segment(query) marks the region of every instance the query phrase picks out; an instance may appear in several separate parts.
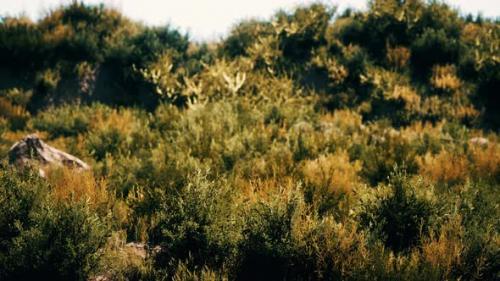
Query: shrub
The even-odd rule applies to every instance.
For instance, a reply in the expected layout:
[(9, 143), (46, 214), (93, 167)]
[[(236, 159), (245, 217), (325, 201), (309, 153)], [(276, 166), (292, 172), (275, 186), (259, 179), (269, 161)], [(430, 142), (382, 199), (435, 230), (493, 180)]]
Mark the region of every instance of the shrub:
[[(221, 42), (195, 44), (172, 27), (148, 27), (128, 19), (114, 9), (77, 3), (55, 9), (36, 23), (24, 18), (2, 17), (0, 27), (0, 280), (54, 279), (59, 280), (185, 280), (370, 280), (496, 280), (498, 275), (498, 184), (500, 180), (499, 144), (495, 125), (498, 118), (498, 21), (479, 17), (466, 19), (445, 4), (434, 1), (373, 0), (366, 11), (347, 11), (333, 19), (333, 7), (319, 3), (279, 12), (267, 20), (251, 20), (240, 24)], [(11, 146), (31, 131), (36, 131), (54, 146), (90, 161), (93, 171), (78, 172), (62, 167), (50, 167), (43, 179), (27, 170), (13, 172), (6, 157)], [(406, 166), (406, 172), (392, 172), (395, 165)], [(89, 104), (98, 101), (107, 105)]]
[(402, 69), (406, 67), (409, 61), (411, 55), (409, 49), (405, 47), (401, 46), (397, 47), (393, 47), (395, 48), (388, 47), (386, 57), (388, 64), (397, 69)]
[(82, 203), (71, 206), (67, 205), (58, 205), (40, 210), (31, 214), (31, 225), (22, 231), (19, 236), (15, 237), (8, 252), (10, 259), (5, 263), (9, 267), (6, 279), (21, 280), (28, 280), (34, 278), (41, 278), (55, 280), (86, 280), (97, 263), (98, 257), (97, 251), (104, 243), (107, 232), (106, 225)]
[(160, 196), (160, 198), (146, 197), (141, 201), (137, 201), (135, 209), (139, 214), (151, 214), (150, 241), (161, 245), (162, 250), (156, 257), (157, 264), (161, 267), (166, 267), (170, 262), (190, 260), (192, 266), (201, 266), (205, 265), (219, 267), (234, 254), (235, 246), (239, 238), (239, 222), (236, 220), (232, 194), (223, 181), (209, 181), (203, 173), (192, 174), (188, 184), (176, 192), (172, 189), (168, 194), (159, 190), (148, 194), (155, 196)]
[(230, 32), (229, 36), (224, 40), (222, 47), (224, 51), (223, 53), (233, 58), (239, 56), (243, 55), (247, 55), (251, 46), (255, 44), (255, 39), (257, 38), (261, 40), (262, 36), (266, 34), (271, 33), (271, 25), (266, 22), (263, 22), (255, 20), (250, 20), (248, 21), (244, 21), (234, 26)]
[(431, 80), (431, 84), (435, 89), (453, 93), (454, 91), (458, 90), (461, 86), (461, 81), (456, 75), (456, 70), (453, 65), (449, 65), (441, 66), (437, 65), (433, 67)]
[(226, 273), (224, 272), (213, 270), (207, 267), (195, 268), (194, 270), (190, 270), (189, 268), (188, 262), (179, 262), (175, 270), (172, 280), (177, 281), (182, 281), (186, 280), (195, 281), (225, 281), (229, 280)]
[(26, 107), (32, 95), (32, 91), (30, 90), (23, 89), (19, 88), (11, 88), (4, 91), (2, 91), (1, 95), (3, 96), (14, 105), (20, 106), (22, 107)]
[[(7, 253), (12, 242), (11, 240), (16, 237), (22, 232), (24, 228), (29, 226), (30, 214), (35, 210), (40, 207), (41, 202), (46, 198), (48, 187), (33, 174), (21, 175), (16, 174), (14, 171), (2, 170), (0, 173), (0, 199), (2, 204), (0, 206), (0, 231), (1, 251), (0, 253), (2, 262), (0, 264), (4, 265), (4, 263), (8, 257)], [(7, 267), (2, 267), (1, 273), (7, 270)]]
[(465, 181), (469, 176), (469, 164), (467, 158), (463, 155), (457, 152), (449, 152), (443, 149), (439, 154), (435, 155), (428, 153), (422, 157), (418, 157), (417, 161), (419, 165), (420, 174), (438, 183), (450, 185), (456, 184)]
[(458, 61), (461, 51), (461, 43), (455, 38), (448, 36), (444, 30), (427, 29), (412, 43), (411, 50), (411, 63), (416, 75), (423, 77), (427, 76), (434, 65), (439, 64), (443, 65), (448, 64), (453, 64)]
[(0, 135), (1, 135), (8, 130), (8, 120), (2, 117), (0, 117)]
[(456, 269), (460, 267), (462, 262), (462, 257), (464, 249), (464, 229), (462, 225), (461, 217), (456, 215), (453, 217), (443, 225), (438, 233), (431, 232), (429, 238), (424, 239), (422, 246), (422, 252), (423, 260), (431, 265), (433, 269), (439, 272), (441, 279), (448, 279), (456, 273)]
[(350, 163), (348, 153), (344, 151), (340, 151), (334, 154), (326, 156), (322, 155), (318, 158), (314, 160), (310, 160), (305, 162), (302, 170), (306, 183), (312, 184), (314, 186), (319, 189), (323, 189), (333, 193), (350, 193), (354, 189), (356, 184), (359, 180), (357, 174), (361, 169), (361, 165), (359, 161)]
[(317, 280), (357, 280), (363, 275), (366, 267), (370, 266), (371, 261), (367, 255), (370, 249), (364, 233), (348, 220), (343, 223), (336, 222), (330, 215), (322, 218), (311, 215), (299, 217), (294, 225), (294, 240), (299, 250), (304, 256), (301, 260), (304, 270), (303, 275), (296, 279), (309, 278)]
[(121, 146), (125, 140), (124, 134), (115, 128), (110, 128), (101, 131), (90, 134), (87, 140), (87, 148), (89, 152), (95, 159), (99, 161), (104, 159), (107, 154), (115, 154), (120, 152)]
[(410, 185), (408, 181), (408, 177), (402, 171), (397, 171), (391, 176), (389, 185), (391, 192), (386, 198), (382, 197), (374, 206), (366, 208), (365, 212), (361, 214), (360, 219), (363, 226), (369, 229), (383, 241), (387, 247), (397, 252), (405, 251), (416, 245), (420, 241), (421, 237), (429, 231), (432, 217), (436, 212), (431, 201), (417, 197), (415, 187)]
[(126, 237), (125, 233), (121, 231), (116, 231), (107, 240), (105, 245), (102, 249), (102, 255), (100, 258), (98, 267), (94, 271), (94, 276), (90, 277), (93, 280), (104, 277), (119, 281), (134, 280), (155, 280), (156, 273), (149, 258), (144, 258), (139, 251), (134, 247), (126, 246)]
[(328, 211), (334, 210), (333, 212), (336, 216), (345, 215), (348, 204), (344, 197), (350, 197), (356, 188), (361, 184), (361, 180), (358, 174), (361, 170), (362, 166), (360, 161), (350, 161), (349, 156), (346, 151), (339, 151), (334, 154), (328, 155), (321, 155), (317, 159), (305, 161), (302, 168), (302, 172), (305, 184), (305, 190), (306, 198), (311, 197), (310, 201), (321, 215)]
[(471, 147), (470, 153), (472, 157), (471, 161), (473, 173), (477, 179), (492, 179), (500, 182), (500, 147), (495, 143), (490, 143), (485, 147)]
[(23, 68), (31, 68), (36, 65), (39, 65), (42, 61), (44, 48), (43, 47), (42, 33), (39, 27), (26, 17), (15, 18), (5, 17), (0, 24), (0, 60), (1, 64), (22, 71)]
[(187, 36), (168, 26), (165, 27), (147, 28), (140, 33), (130, 39), (130, 43), (132, 47), (131, 61), (139, 67), (144, 67), (146, 64), (154, 61), (166, 51), (170, 49), (176, 56), (176, 58), (181, 58), (187, 50), (189, 45)]
[(108, 228), (104, 220), (93, 213), (86, 203), (82, 201), (72, 204), (52, 202), (47, 195), (48, 190), (46, 185), (40, 180), (28, 175), (19, 177), (12, 173), (2, 172), (1, 180), (2, 188), (2, 209), (1, 234), (2, 248), (0, 254), (1, 265), (0, 270), (0, 277), (4, 280), (30, 280), (34, 278), (57, 280), (86, 280), (97, 262), (99, 256), (97, 251), (103, 244), (108, 232)]
[(258, 202), (250, 209), (250, 213), (246, 216), (245, 225), (243, 229), (241, 242), (238, 247), (239, 255), (235, 275), (238, 280), (244, 280), (267, 279), (272, 280), (294, 278), (299, 277), (295, 274), (303, 274), (306, 264), (301, 254), (295, 246), (294, 239), (292, 232), (294, 217), (300, 213), (301, 203), (299, 198), (291, 196), (285, 194), (285, 198), (282, 199), (278, 197), (274, 201), (268, 202)]
[(39, 113), (36, 117), (31, 120), (31, 125), (34, 129), (47, 132), (50, 134), (51, 138), (56, 138), (62, 136), (69, 137), (78, 135), (87, 132), (90, 124), (89, 115), (89, 111), (87, 108), (70, 106), (62, 106), (64, 107), (52, 108)]
[(86, 201), (90, 208), (97, 210), (101, 210), (105, 215), (110, 198), (105, 181), (95, 179), (91, 172), (87, 171), (77, 171), (63, 167), (51, 167), (47, 172), (47, 179), (51, 185), (51, 194), (54, 199), (64, 202)]
[[(103, 160), (107, 153), (116, 156), (121, 152), (131, 149), (135, 150), (139, 149), (142, 143), (149, 136), (147, 127), (143, 126), (140, 112), (129, 110), (116, 110), (106, 107), (96, 107), (97, 114), (94, 115), (90, 123), (89, 132), (85, 141), (85, 145), (89, 154), (93, 156), (96, 160)], [(139, 147), (133, 147), (136, 145)]]
[(369, 183), (374, 186), (381, 182), (385, 182), (390, 174), (395, 165), (406, 165), (408, 173), (416, 173), (418, 168), (416, 160), (416, 151), (409, 141), (399, 132), (392, 129), (381, 129), (386, 126), (381, 122), (378, 126), (372, 127), (369, 131), (368, 143), (361, 145), (353, 145), (350, 150), (351, 159), (360, 159), (363, 165), (361, 172), (362, 177)]
[(308, 7), (298, 7), (292, 15), (287, 15), (284, 13), (277, 13), (278, 34), (280, 35), (280, 46), (283, 51), (284, 58), (294, 62), (302, 62), (306, 61), (310, 58), (312, 50), (325, 43), (324, 35), (332, 14), (331, 10), (327, 6), (319, 4), (314, 4)]
[(23, 107), (18, 105), (14, 105), (12, 102), (5, 98), (0, 96), (0, 117), (7, 118), (9, 123), (9, 127), (13, 130), (19, 130), (24, 129), (29, 118), (29, 114)]

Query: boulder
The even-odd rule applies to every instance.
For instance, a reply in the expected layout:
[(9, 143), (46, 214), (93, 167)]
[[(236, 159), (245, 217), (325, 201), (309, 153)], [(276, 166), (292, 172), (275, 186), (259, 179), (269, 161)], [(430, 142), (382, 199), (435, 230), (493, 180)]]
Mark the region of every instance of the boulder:
[(11, 147), (8, 154), (9, 158), (9, 163), (21, 168), (28, 167), (39, 166), (40, 176), (44, 177), (45, 175), (43, 168), (50, 165), (63, 166), (74, 168), (80, 170), (86, 170), (90, 169), (89, 165), (85, 163), (85, 162), (74, 156), (59, 150), (46, 144), (36, 135), (29, 135), (17, 142)]

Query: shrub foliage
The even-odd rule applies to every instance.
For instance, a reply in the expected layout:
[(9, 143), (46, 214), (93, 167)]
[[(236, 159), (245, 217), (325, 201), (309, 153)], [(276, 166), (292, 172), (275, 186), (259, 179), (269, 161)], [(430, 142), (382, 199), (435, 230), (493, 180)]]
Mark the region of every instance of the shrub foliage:
[[(442, 2), (374, 0), (365, 11), (340, 11), (322, 3), (279, 12), (268, 19), (243, 21), (219, 42), (197, 43), (171, 27), (150, 27), (134, 22), (109, 7), (75, 3), (52, 10), (36, 23), (24, 17), (4, 17), (0, 22), (0, 280), (192, 280), (499, 280), (499, 209), (500, 159), (498, 99), (500, 27), (497, 20), (462, 15)], [(6, 156), (11, 145), (28, 133), (36, 133), (53, 146), (80, 157), (91, 165), (93, 170), (79, 173), (66, 168), (52, 167), (43, 179), (34, 171), (19, 171), (7, 165)]]

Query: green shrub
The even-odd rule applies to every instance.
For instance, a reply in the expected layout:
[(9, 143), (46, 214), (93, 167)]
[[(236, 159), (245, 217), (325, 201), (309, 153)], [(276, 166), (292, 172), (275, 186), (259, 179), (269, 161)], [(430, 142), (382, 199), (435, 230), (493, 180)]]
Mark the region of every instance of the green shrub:
[(415, 148), (399, 133), (390, 129), (384, 129), (379, 131), (380, 128), (372, 130), (367, 144), (353, 145), (350, 151), (351, 158), (360, 159), (363, 164), (361, 174), (372, 186), (376, 186), (379, 182), (385, 182), (391, 174), (394, 165), (405, 165), (410, 174), (416, 173), (418, 167), (415, 159), (416, 153)]
[(324, 36), (329, 22), (332, 16), (332, 12), (327, 6), (320, 4), (314, 4), (306, 7), (300, 7), (295, 10), (293, 14), (289, 15), (283, 12), (277, 14), (277, 18), (278, 32), (280, 36), (280, 48), (282, 49), (284, 58), (293, 62), (299, 63), (306, 61), (310, 58), (312, 50), (326, 43)]
[(48, 132), (53, 139), (61, 136), (69, 137), (78, 135), (87, 132), (90, 124), (89, 115), (89, 110), (85, 108), (81, 107), (63, 106), (65, 107), (53, 108), (39, 113), (36, 117), (32, 119), (32, 127), (37, 130)]
[(147, 63), (152, 62), (165, 52), (170, 49), (174, 51), (177, 56), (182, 57), (185, 53), (188, 47), (188, 38), (176, 30), (168, 26), (164, 27), (158, 28), (148, 28), (131, 39), (132, 51), (131, 58), (133, 63), (134, 63), (139, 67), (143, 67)]
[(239, 223), (236, 218), (236, 213), (231, 191), (223, 181), (209, 181), (201, 171), (191, 175), (189, 183), (176, 192), (175, 190), (157, 190), (147, 193), (144, 200), (137, 202), (135, 209), (138, 214), (151, 214), (152, 223), (148, 241), (161, 245), (162, 251), (156, 257), (157, 266), (164, 267), (174, 261), (183, 261), (188, 259), (193, 266), (201, 266), (206, 265), (219, 267), (234, 254), (235, 246), (239, 237)]
[(38, 25), (25, 17), (15, 18), (5, 17), (0, 24), (0, 61), (2, 66), (6, 66), (16, 70), (21, 71), (25, 68), (31, 68), (42, 63), (44, 58), (43, 53), (44, 48), (42, 38), (43, 34)]
[(29, 175), (19, 177), (12, 173), (2, 172), (0, 182), (3, 186), (1, 197), (2, 205), (1, 209), (2, 217), (1, 226), (0, 277), (4, 280), (30, 280), (37, 278), (56, 280), (86, 280), (97, 263), (99, 257), (98, 250), (103, 244), (108, 232), (108, 228), (104, 220), (93, 213), (85, 202), (73, 203), (57, 203), (49, 198), (46, 184), (39, 179)]
[(429, 231), (431, 224), (432, 216), (435, 215), (435, 210), (431, 202), (416, 196), (416, 190), (408, 182), (408, 178), (403, 172), (397, 171), (391, 176), (389, 185), (391, 189), (390, 193), (387, 197), (379, 199), (376, 205), (368, 208), (360, 217), (362, 225), (369, 229), (383, 241), (386, 246), (397, 252), (407, 250), (419, 243), (421, 237)]
[(246, 215), (245, 225), (242, 232), (243, 236), (238, 247), (239, 256), (235, 275), (237, 280), (257, 280), (255, 279), (277, 280), (301, 278), (295, 274), (303, 274), (306, 264), (297, 248), (296, 248), (292, 230), (294, 217), (301, 211), (300, 198), (295, 198), (291, 197), (280, 202), (281, 198), (277, 198), (272, 202), (258, 202), (251, 208), (250, 213)]
[(272, 32), (270, 23), (254, 20), (248, 20), (250, 21), (245, 21), (238, 24), (233, 27), (228, 37), (224, 40), (222, 48), (223, 50), (223, 54), (228, 56), (232, 58), (243, 55), (248, 55), (248, 50), (255, 42), (255, 37), (262, 36), (268, 34)]
[(442, 29), (434, 30), (436, 29), (427, 29), (412, 43), (411, 50), (411, 65), (417, 76), (426, 77), (430, 72), (433, 66), (439, 64), (443, 65), (448, 64), (453, 64), (457, 62), (460, 56), (462, 47), (459, 41), (455, 38), (450, 36)]
[(103, 160), (107, 154), (115, 154), (119, 153), (123, 144), (125, 140), (125, 137), (122, 132), (115, 128), (106, 128), (108, 129), (101, 130), (97, 132), (91, 132), (88, 137), (86, 144), (89, 154), (93, 156), (97, 160)]
[(0, 245), (2, 259), (7, 259), (6, 251), (8, 251), (13, 239), (18, 236), (22, 232), (24, 228), (29, 226), (30, 214), (39, 207), (41, 203), (47, 195), (47, 185), (45, 184), (33, 174), (21, 175), (16, 175), (15, 171), (3, 170), (0, 173), (0, 199), (2, 204), (0, 206)]
[(32, 225), (23, 230), (20, 235), (14, 238), (7, 254), (11, 257), (5, 262), (9, 267), (6, 279), (23, 280), (29, 280), (35, 278), (41, 278), (55, 280), (86, 280), (97, 263), (98, 257), (97, 251), (104, 243), (107, 231), (105, 224), (82, 203), (75, 206), (57, 206), (46, 208), (32, 214)]

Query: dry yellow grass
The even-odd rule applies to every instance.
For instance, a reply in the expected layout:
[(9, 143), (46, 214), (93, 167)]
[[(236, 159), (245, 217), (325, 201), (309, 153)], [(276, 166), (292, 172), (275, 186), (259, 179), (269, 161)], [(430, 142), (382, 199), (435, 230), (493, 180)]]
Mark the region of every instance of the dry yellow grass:
[(234, 185), (240, 189), (242, 193), (238, 198), (240, 203), (245, 202), (251, 202), (266, 201), (270, 200), (276, 196), (280, 196), (284, 193), (294, 190), (297, 186), (297, 182), (293, 177), (289, 176), (284, 176), (286, 177), (278, 178), (263, 179), (257, 178), (253, 179), (249, 179), (238, 178), (234, 180)]
[(124, 134), (129, 134), (133, 127), (133, 125), (137, 123), (132, 111), (130, 110), (112, 110), (109, 114), (106, 112), (100, 112), (94, 115), (91, 124), (91, 130), (99, 131), (100, 130), (116, 129), (120, 132)]
[(342, 150), (330, 155), (323, 155), (314, 160), (309, 160), (305, 162), (302, 168), (302, 172), (305, 182), (312, 185), (316, 188), (325, 189), (333, 193), (350, 193), (360, 181), (358, 173), (361, 169), (361, 163), (358, 161), (350, 162), (349, 156), (345, 150)]
[(461, 258), (464, 248), (463, 240), (464, 230), (461, 221), (462, 223), (461, 217), (457, 215), (457, 216), (451, 218), (449, 222), (442, 227), (439, 234), (431, 234), (429, 239), (422, 246), (422, 258), (434, 267), (442, 270), (447, 277), (451, 272), (453, 268), (461, 262)]
[(337, 110), (332, 114), (325, 114), (320, 117), (320, 121), (323, 126), (329, 126), (326, 128), (323, 130), (328, 133), (328, 130), (333, 128), (344, 131), (349, 132), (359, 129), (362, 125), (362, 116), (359, 114), (351, 110), (346, 109), (344, 110)]
[(408, 86), (402, 86), (396, 85), (394, 88), (393, 97), (397, 99), (403, 100), (405, 104), (405, 109), (411, 112), (417, 112), (420, 108), (421, 99), (420, 95), (416, 94), (418, 93), (410, 87)]
[(433, 155), (428, 152), (424, 156), (416, 158), (418, 163), (421, 175), (437, 182), (449, 184), (453, 184), (465, 181), (469, 176), (469, 163), (467, 158), (465, 155), (454, 152), (449, 152), (443, 149), (440, 153)]
[(433, 69), (433, 74), (430, 81), (432, 86), (437, 89), (444, 90), (453, 91), (458, 90), (461, 86), (462, 82), (457, 76), (456, 71), (456, 67), (453, 65), (445, 65), (441, 66), (435, 66)]
[(481, 178), (489, 178), (498, 177), (500, 173), (500, 146), (495, 143), (489, 143), (486, 147), (474, 146), (471, 148), (470, 155), (471, 153), (472, 168), (476, 177)]
[(21, 106), (14, 105), (8, 100), (6, 98), (0, 97), (0, 117), (3, 117), (9, 119), (29, 118), (29, 113)]
[(407, 65), (411, 54), (409, 49), (405, 47), (397, 46), (399, 47), (388, 47), (387, 49), (387, 53), (386, 58), (390, 65), (396, 68), (402, 68)]
[(52, 187), (52, 195), (56, 200), (67, 201), (74, 201), (85, 200), (93, 207), (97, 208), (107, 204), (110, 198), (106, 186), (106, 181), (102, 179), (95, 179), (91, 171), (75, 171), (74, 169), (63, 167), (48, 167), (46, 170), (47, 179)]

